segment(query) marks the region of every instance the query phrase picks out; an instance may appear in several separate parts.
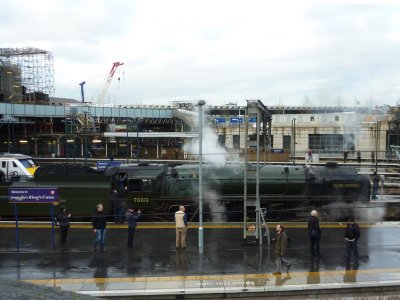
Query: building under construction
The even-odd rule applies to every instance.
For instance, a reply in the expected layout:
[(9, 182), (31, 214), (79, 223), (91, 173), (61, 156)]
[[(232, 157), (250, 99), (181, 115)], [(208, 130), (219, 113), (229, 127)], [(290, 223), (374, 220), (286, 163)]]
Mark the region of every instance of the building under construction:
[(54, 95), (54, 77), (53, 56), (51, 52), (35, 48), (0, 48), (0, 102), (13, 103), (48, 104), (49, 100)]

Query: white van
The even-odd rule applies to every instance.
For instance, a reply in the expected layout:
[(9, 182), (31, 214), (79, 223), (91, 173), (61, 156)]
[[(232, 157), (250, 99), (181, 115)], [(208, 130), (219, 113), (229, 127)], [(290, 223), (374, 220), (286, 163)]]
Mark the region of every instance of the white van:
[(34, 162), (31, 156), (26, 155), (22, 154), (8, 153), (0, 153), (0, 181), (28, 181), (33, 179), (35, 171), (40, 167)]

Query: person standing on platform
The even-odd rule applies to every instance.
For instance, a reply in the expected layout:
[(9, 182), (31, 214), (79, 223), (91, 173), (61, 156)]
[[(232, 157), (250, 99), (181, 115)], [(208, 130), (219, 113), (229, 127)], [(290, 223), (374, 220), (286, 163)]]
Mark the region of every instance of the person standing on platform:
[(288, 238), (287, 234), (284, 229), (284, 227), (281, 223), (276, 226), (276, 235), (273, 239), (274, 244), (273, 245), (273, 253), (274, 251), (276, 270), (272, 273), (275, 275), (280, 275), (281, 271), (282, 263), (286, 263), (286, 270), (288, 273), (290, 266), (291, 268), (291, 263), (283, 257), (286, 250), (288, 242)]
[(307, 152), (307, 162), (313, 162), (312, 150), (310, 149), (308, 149)]
[(106, 217), (103, 211), (103, 206), (101, 203), (97, 205), (96, 210), (92, 218), (92, 222), (93, 230), (96, 235), (96, 237), (93, 244), (93, 251), (96, 251), (97, 244), (99, 244), (102, 252), (103, 250), (104, 252), (104, 243), (106, 232)]
[(126, 192), (127, 188), (127, 173), (121, 173), (118, 175), (116, 191), (122, 194)]
[(140, 208), (136, 213), (134, 210), (134, 208), (130, 207), (127, 212), (126, 215), (126, 219), (128, 226), (128, 240), (127, 244), (129, 248), (133, 248), (133, 243), (134, 235), (137, 224), (137, 222), (140, 217), (141, 212)]
[(61, 245), (66, 245), (67, 236), (70, 226), (70, 222), (69, 220), (71, 216), (71, 214), (67, 214), (66, 208), (62, 207), (61, 206), (59, 215), (57, 217), (57, 223), (60, 227), (60, 239)]
[(113, 190), (111, 194), (111, 202), (114, 219), (114, 223), (119, 223), (123, 224), (126, 212), (126, 201), (125, 194), (123, 193), (117, 192), (117, 190)]
[(108, 155), (110, 156), (108, 156), (110, 161), (114, 161), (114, 152), (113, 152)]
[(317, 211), (312, 209), (311, 214), (311, 215), (308, 220), (308, 231), (311, 244), (311, 256), (314, 257), (320, 257), (320, 243), (319, 245), (321, 235), (321, 231), (318, 217), (317, 216)]
[(375, 151), (372, 151), (371, 154), (371, 162), (374, 163), (375, 163)]
[(343, 152), (343, 159), (344, 163), (346, 163), (348, 158), (348, 152), (349, 151), (345, 150)]
[(119, 212), (121, 204), (121, 197), (118, 193), (116, 189), (115, 189), (111, 191), (110, 200), (111, 208), (111, 212), (113, 216), (114, 222), (115, 224), (119, 223), (119, 218), (120, 220), (119, 213)]
[(126, 200), (125, 200), (127, 188), (127, 173), (120, 173), (117, 177), (116, 185), (114, 191), (113, 189), (111, 197), (114, 215), (114, 222), (117, 223), (124, 223), (124, 220), (126, 212)]
[(361, 164), (361, 151), (357, 151), (357, 160), (358, 164)]
[(175, 218), (176, 236), (176, 248), (179, 249), (185, 249), (186, 247), (186, 243), (187, 223), (187, 217), (185, 213), (185, 208), (182, 204), (178, 210), (175, 214)]
[(355, 221), (353, 217), (349, 217), (348, 219), (348, 223), (345, 234), (346, 248), (346, 260), (349, 261), (351, 256), (351, 252), (353, 252), (354, 257), (355, 261), (359, 259), (359, 255), (357, 243), (359, 238), (360, 238), (360, 230), (359, 226), (355, 223)]
[(381, 180), (380, 176), (376, 173), (378, 172), (374, 172), (372, 176), (372, 199), (377, 199), (377, 195), (379, 187), (379, 183)]

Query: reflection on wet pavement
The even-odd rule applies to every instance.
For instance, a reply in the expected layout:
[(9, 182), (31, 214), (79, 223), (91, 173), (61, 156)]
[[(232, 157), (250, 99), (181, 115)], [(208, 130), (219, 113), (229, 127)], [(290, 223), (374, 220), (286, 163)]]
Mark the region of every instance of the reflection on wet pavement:
[(309, 258), (309, 242), (304, 227), (289, 228), (293, 246), (287, 250), (287, 256), (293, 263), (291, 272), (278, 275), (271, 275), (274, 268), (274, 257), (269, 247), (247, 247), (242, 245), (241, 229), (210, 229), (205, 231), (205, 254), (199, 256), (197, 246), (197, 230), (189, 230), (187, 250), (176, 251), (174, 243), (174, 231), (168, 228), (156, 229), (138, 229), (135, 238), (135, 246), (132, 250), (125, 247), (126, 229), (109, 229), (106, 241), (106, 252), (92, 252), (90, 230), (84, 228), (71, 230), (68, 246), (52, 250), (48, 229), (24, 229), (21, 234), (21, 248), (19, 252), (13, 250), (14, 234), (12, 229), (1, 229), (2, 237), (0, 241), (0, 277), (26, 280), (31, 282), (100, 296), (110, 291), (124, 291), (132, 294), (149, 293), (181, 293), (186, 290), (214, 292), (263, 291), (278, 289), (309, 289), (320, 286), (341, 287), (342, 285), (371, 284), (400, 280), (400, 240), (392, 234), (396, 223), (391, 226), (362, 226), (362, 237), (359, 242), (360, 261), (345, 261), (345, 247), (343, 240), (344, 228), (338, 225), (323, 229), (323, 237), (321, 241), (321, 258)]

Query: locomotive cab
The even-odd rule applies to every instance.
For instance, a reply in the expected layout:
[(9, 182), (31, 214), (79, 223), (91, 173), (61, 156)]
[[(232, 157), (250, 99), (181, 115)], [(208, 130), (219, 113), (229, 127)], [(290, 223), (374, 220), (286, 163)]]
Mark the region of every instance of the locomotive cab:
[(139, 207), (149, 207), (154, 205), (155, 200), (166, 192), (165, 176), (167, 171), (166, 165), (156, 164), (125, 164), (120, 166), (119, 166), (117, 171), (113, 176), (113, 188), (119, 192), (123, 192), (127, 201), (132, 205)]

